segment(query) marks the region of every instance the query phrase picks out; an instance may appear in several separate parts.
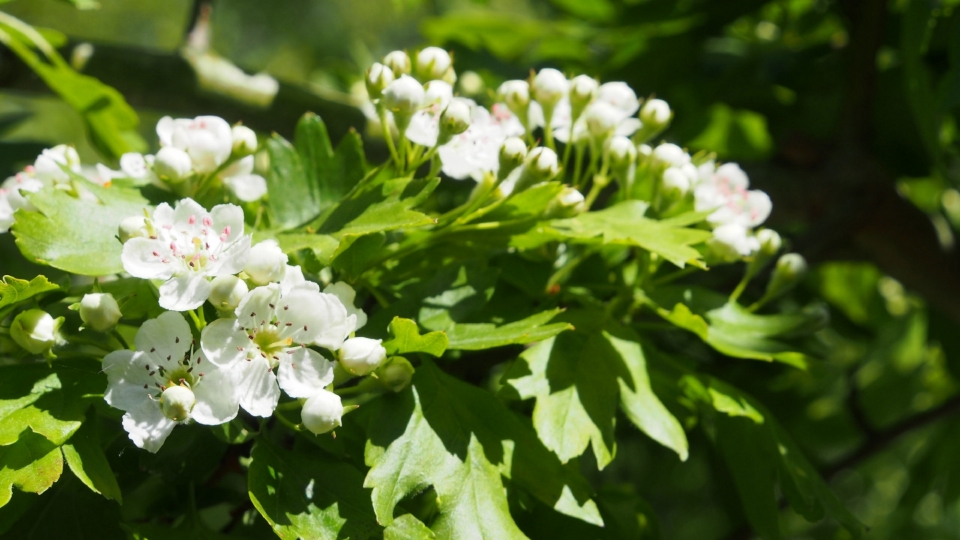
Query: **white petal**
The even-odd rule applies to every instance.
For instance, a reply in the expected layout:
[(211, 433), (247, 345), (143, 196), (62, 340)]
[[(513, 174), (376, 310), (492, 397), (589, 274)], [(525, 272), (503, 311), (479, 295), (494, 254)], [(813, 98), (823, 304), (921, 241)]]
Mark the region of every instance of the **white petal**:
[(243, 236), (244, 228), (244, 217), (243, 210), (238, 206), (230, 204), (215, 205), (209, 213), (213, 221), (213, 226), (217, 232), (222, 232), (225, 227), (229, 227), (229, 233), (226, 240), (227, 244)]
[(223, 180), (226, 185), (237, 198), (242, 201), (247, 202), (257, 201), (267, 194), (267, 186), (266, 181), (262, 176), (254, 174), (247, 174), (245, 175), (236, 175), (228, 177)]
[(333, 350), (337, 350), (351, 332), (356, 319), (349, 316), (342, 302), (334, 295), (300, 289), (296, 289), (282, 299), (283, 306), (288, 309), (277, 310), (277, 316), (282, 326), (287, 323), (297, 330), (291, 335), (295, 343), (312, 343)]
[(174, 222), (174, 209), (167, 203), (160, 203), (155, 209), (153, 213), (152, 218), (156, 226), (159, 227), (173, 226)]
[(196, 402), (191, 413), (191, 418), (200, 424), (211, 425), (218, 425), (229, 421), (237, 416), (239, 404), (236, 378), (238, 374), (237, 370), (221, 369), (209, 364), (205, 370), (204, 375), (193, 389), (196, 398)]
[(338, 298), (343, 304), (349, 315), (356, 315), (356, 324), (353, 331), (360, 330), (367, 322), (367, 315), (359, 308), (355, 306), (356, 291), (348, 284), (344, 282), (337, 282), (331, 284), (324, 288), (324, 293), (332, 294)]
[[(113, 407), (126, 411), (132, 410), (139, 406), (142, 402), (150, 400), (150, 392), (154, 390), (153, 385), (154, 380), (143, 366), (149, 364), (150, 360), (145, 353), (126, 350), (118, 350), (110, 353), (102, 361), (102, 371), (107, 375), (108, 385), (104, 395), (105, 401)], [(144, 384), (148, 385), (149, 389), (143, 389)]]
[(240, 238), (225, 250), (218, 255), (218, 260), (215, 275), (226, 275), (239, 273), (246, 265), (249, 257), (250, 247), (252, 237), (248, 235)]
[(245, 410), (253, 416), (269, 417), (275, 409), (280, 396), (280, 390), (277, 384), (276, 377), (265, 360), (258, 357), (248, 361), (241, 362), (239, 366), (237, 389), (240, 405)]
[(289, 294), (293, 289), (298, 288), (319, 292), (319, 285), (311, 281), (307, 281), (304, 277), (300, 266), (294, 266), (288, 265), (285, 270), (284, 276), (280, 282), (281, 291), (282, 295)]
[(159, 287), (159, 305), (165, 309), (173, 311), (185, 311), (198, 308), (208, 299), (212, 288), (206, 277), (194, 274), (187, 274), (169, 279)]
[(436, 144), (439, 133), (439, 117), (426, 110), (421, 110), (414, 114), (410, 121), (408, 128), (405, 134), (408, 139), (417, 144), (428, 147), (432, 147)]
[(271, 321), (280, 300), (280, 287), (276, 284), (271, 284), (264, 286), (258, 287), (249, 292), (240, 303), (235, 312), (240, 326), (244, 328), (254, 328), (259, 326), (261, 321)]
[(172, 145), (172, 137), (175, 126), (175, 120), (168, 116), (161, 118), (156, 127), (156, 132), (158, 136), (161, 146), (168, 146)]
[(136, 408), (128, 412), (123, 416), (122, 425), (128, 433), (130, 439), (139, 447), (155, 453), (159, 450), (166, 439), (177, 423), (165, 417), (161, 411), (159, 403), (154, 401), (146, 401)]
[(190, 198), (186, 198), (179, 201), (174, 211), (174, 222), (175, 226), (178, 230), (187, 227), (192, 217), (194, 222), (193, 226), (198, 230), (201, 226), (202, 218), (207, 215), (207, 211), (198, 203)]
[(201, 347), (205, 356), (211, 363), (223, 367), (232, 365), (244, 360), (246, 355), (245, 350), (251, 343), (246, 332), (235, 319), (227, 319), (221, 318), (207, 325), (203, 330), (201, 336)]
[(192, 336), (189, 326), (181, 314), (173, 312), (165, 312), (155, 319), (149, 320), (143, 323), (135, 338), (135, 345), (137, 350), (149, 354), (155, 364), (166, 364), (168, 355), (171, 363), (175, 363), (183, 359), (189, 349), (192, 342)]
[(167, 248), (155, 240), (142, 237), (129, 239), (123, 246), (121, 258), (125, 271), (135, 277), (146, 279), (166, 279), (171, 277), (176, 269), (171, 258), (166, 256)]
[(315, 351), (305, 348), (297, 348), (290, 354), (282, 353), (278, 374), (279, 387), (290, 396), (296, 398), (306, 398), (315, 394), (333, 381), (333, 372), (334, 364)]
[(618, 124), (615, 131), (615, 135), (630, 136), (642, 127), (641, 121), (637, 118), (630, 117), (623, 120)]

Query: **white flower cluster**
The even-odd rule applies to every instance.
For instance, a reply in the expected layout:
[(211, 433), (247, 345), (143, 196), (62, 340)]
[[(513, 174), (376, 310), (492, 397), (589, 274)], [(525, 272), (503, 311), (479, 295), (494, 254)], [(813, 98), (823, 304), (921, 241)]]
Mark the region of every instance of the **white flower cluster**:
[[(250, 236), (243, 236), (243, 211), (235, 205), (218, 205), (209, 212), (188, 198), (175, 208), (162, 203), (149, 218), (134, 217), (122, 227), (121, 234), (127, 237), (122, 256), (125, 270), (137, 278), (166, 280), (160, 287), (160, 306), (172, 310), (143, 324), (135, 340), (136, 351), (122, 350), (111, 353), (103, 360), (109, 383), (105, 398), (109, 404), (126, 411), (122, 424), (137, 445), (156, 452), (177, 423), (221, 424), (234, 418), (241, 407), (253, 416), (272, 416), (282, 392), (303, 401), (303, 424), (314, 433), (324, 433), (338, 427), (343, 410), (339, 397), (325, 388), (333, 382), (335, 363), (313, 348), (326, 349), (350, 374), (368, 375), (386, 359), (386, 352), (378, 340), (351, 336), (366, 323), (366, 315), (354, 305), (355, 291), (345, 283), (332, 283), (321, 292), (318, 284), (306, 280), (299, 266), (291, 266), (276, 242), (268, 239), (250, 248)], [(199, 348), (183, 315), (173, 312), (195, 309), (208, 299), (222, 317), (203, 327)]]
[(258, 200), (266, 194), (267, 188), (265, 178), (254, 173), (254, 153), (258, 146), (256, 134), (250, 129), (241, 125), (231, 126), (221, 118), (213, 116), (202, 116), (192, 119), (174, 119), (166, 116), (157, 123), (156, 130), (161, 147), (155, 156), (136, 153), (123, 154), (118, 172), (101, 165), (97, 167), (102, 178), (110, 180), (117, 178), (129, 178), (148, 181), (166, 189), (190, 181), (199, 182), (214, 174), (240, 201), (249, 202)]
[(44, 187), (64, 185), (69, 179), (69, 175), (63, 168), (80, 175), (82, 171), (79, 156), (74, 148), (67, 145), (59, 145), (52, 148), (44, 150), (36, 159), (33, 165), (27, 166), (25, 170), (5, 180), (0, 186), (0, 233), (7, 232), (14, 221), (14, 214), (17, 210), (32, 211), (36, 210), (24, 194), (40, 192)]

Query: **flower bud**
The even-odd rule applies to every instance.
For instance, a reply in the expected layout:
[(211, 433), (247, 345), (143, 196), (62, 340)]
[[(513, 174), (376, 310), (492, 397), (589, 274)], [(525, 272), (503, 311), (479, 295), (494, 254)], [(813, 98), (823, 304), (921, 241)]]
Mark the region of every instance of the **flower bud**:
[(611, 166), (617, 169), (623, 169), (635, 163), (637, 156), (637, 149), (630, 139), (624, 136), (615, 136), (607, 142), (605, 149)]
[(789, 253), (780, 257), (778, 260), (765, 294), (766, 297), (773, 297), (790, 289), (798, 283), (806, 273), (807, 269), (807, 264), (805, 260), (801, 255), (794, 253)]
[(118, 228), (118, 235), (121, 242), (125, 243), (130, 239), (136, 237), (147, 237), (151, 236), (150, 231), (150, 226), (144, 216), (130, 216), (121, 221)]
[(533, 96), (541, 105), (545, 110), (545, 114), (548, 109), (552, 109), (563, 97), (567, 93), (568, 83), (564, 75), (558, 70), (551, 68), (544, 68), (539, 71), (533, 80), (532, 87), (532, 92)]
[(473, 97), (478, 96), (485, 91), (485, 83), (482, 77), (474, 71), (466, 71), (461, 73), (458, 84), (461, 95), (469, 96)]
[(377, 370), (377, 374), (379, 382), (388, 389), (394, 392), (400, 392), (408, 386), (412, 380), (415, 370), (408, 360), (399, 356), (394, 356)]
[(690, 178), (680, 168), (674, 167), (668, 167), (664, 172), (662, 176), (662, 188), (664, 193), (669, 195), (680, 194), (685, 194), (690, 188)]
[(501, 147), (499, 154), (499, 169), (498, 174), (500, 178), (504, 178), (517, 167), (523, 163), (527, 153), (527, 148), (523, 140), (518, 137), (508, 137)]
[(196, 401), (195, 395), (191, 389), (185, 386), (179, 385), (174, 385), (164, 390), (160, 397), (160, 403), (162, 412), (167, 418), (178, 422), (182, 422), (188, 419)]
[(283, 252), (275, 240), (265, 240), (251, 247), (244, 271), (255, 284), (262, 285), (273, 282), (278, 282), (283, 278), (288, 258)]
[(380, 98), (383, 92), (395, 78), (394, 73), (390, 68), (380, 63), (374, 63), (367, 72), (365, 78), (366, 89), (371, 100), (375, 100)]
[(674, 144), (668, 143), (664, 143), (657, 146), (653, 151), (653, 155), (654, 159), (668, 166), (681, 167), (686, 164), (691, 162), (690, 156), (681, 148)]
[(10, 337), (24, 349), (33, 354), (40, 354), (49, 351), (59, 340), (58, 331), (64, 320), (63, 316), (56, 319), (41, 309), (31, 309), (22, 312), (15, 317), (10, 328)]
[(190, 156), (183, 150), (172, 146), (168, 146), (160, 149), (155, 158), (154, 165), (154, 171), (160, 177), (173, 183), (178, 183), (184, 180), (190, 175), (192, 168), (192, 162)]
[(462, 99), (453, 99), (441, 115), (440, 122), (440, 140), (444, 141), (455, 135), (461, 134), (469, 128), (471, 120), (471, 108), (468, 102)]
[(527, 115), (530, 99), (529, 85), (526, 81), (520, 80), (508, 80), (501, 84), (497, 93), (497, 99), (506, 104), (511, 111), (520, 118), (521, 122), (525, 123), (527, 120)]
[(384, 57), (383, 62), (384, 65), (392, 70), (395, 79), (404, 75), (408, 75), (411, 71), (411, 61), (406, 52), (400, 50), (396, 50), (389, 53)]
[(573, 217), (582, 213), (587, 210), (585, 200), (585, 198), (582, 193), (573, 187), (565, 186), (561, 191), (549, 204), (543, 216), (549, 219), (561, 219)]
[(231, 275), (223, 275), (215, 278), (211, 283), (211, 290), (208, 300), (215, 308), (221, 311), (232, 311), (236, 309), (242, 299), (249, 291), (247, 284), (242, 280), (235, 276)]
[(525, 163), (526, 168), (533, 174), (539, 178), (539, 181), (546, 181), (555, 177), (559, 172), (559, 167), (557, 154), (551, 149), (546, 147), (537, 147), (528, 153)]
[(605, 102), (595, 102), (588, 107), (583, 114), (587, 129), (591, 136), (598, 140), (603, 141), (613, 133), (619, 123), (621, 115), (613, 106)]
[(247, 127), (242, 125), (237, 125), (232, 127), (231, 131), (232, 141), (232, 149), (234, 154), (238, 156), (246, 156), (252, 154), (257, 150), (258, 144), (257, 137), (254, 131)]
[(339, 395), (325, 390), (321, 391), (307, 399), (302, 408), (301, 415), (303, 425), (311, 432), (318, 435), (329, 432), (342, 424), (343, 406)]
[(714, 229), (713, 236), (708, 242), (711, 257), (721, 262), (735, 262), (754, 253), (759, 247), (759, 243), (756, 238), (750, 235), (748, 229), (739, 223), (728, 223)]
[(569, 99), (571, 104), (573, 121), (577, 119), (582, 111), (596, 98), (598, 92), (599, 84), (595, 79), (586, 75), (579, 75), (570, 81)]
[(401, 76), (388, 85), (384, 91), (382, 97), (385, 107), (392, 111), (405, 114), (412, 114), (422, 107), (425, 97), (425, 92), (423, 86), (413, 78), (408, 76)]
[(639, 117), (645, 128), (656, 131), (663, 129), (669, 122), (672, 116), (672, 112), (667, 102), (659, 99), (650, 99), (644, 103), (640, 110)]
[(771, 257), (779, 252), (782, 246), (782, 240), (779, 234), (775, 231), (771, 229), (763, 229), (756, 233), (756, 236), (760, 243), (760, 253), (767, 257)]
[(346, 370), (355, 375), (362, 376), (374, 371), (386, 358), (386, 351), (379, 340), (360, 337), (356, 337), (345, 340), (338, 354), (340, 362)]
[(120, 310), (118, 304), (112, 294), (106, 293), (93, 293), (84, 295), (80, 303), (79, 314), (85, 326), (99, 332), (107, 332), (115, 328), (122, 315)]
[(424, 80), (434, 80), (443, 79), (447, 72), (452, 66), (452, 60), (448, 52), (438, 47), (427, 47), (418, 53), (416, 59), (416, 73)]

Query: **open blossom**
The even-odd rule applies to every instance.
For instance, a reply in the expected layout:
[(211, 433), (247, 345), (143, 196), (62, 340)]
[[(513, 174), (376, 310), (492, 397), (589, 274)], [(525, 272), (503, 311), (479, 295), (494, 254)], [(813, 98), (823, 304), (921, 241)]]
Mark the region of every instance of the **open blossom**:
[(136, 278), (166, 280), (160, 287), (159, 305), (168, 310), (183, 311), (197, 308), (205, 302), (211, 291), (210, 277), (239, 273), (245, 265), (250, 248), (251, 236), (244, 236), (243, 211), (237, 206), (229, 204), (215, 206), (209, 213), (191, 198), (180, 201), (175, 209), (165, 203), (158, 205), (149, 221), (150, 236), (130, 238), (124, 245), (121, 257), (125, 270)]
[(439, 148), (438, 153), (443, 164), (442, 171), (449, 177), (457, 179), (473, 178), (479, 180), (487, 172), (495, 172), (499, 169), (500, 148), (508, 137), (522, 135), (525, 130), (515, 115), (514, 116), (504, 104), (494, 104), (490, 112), (480, 106), (473, 107), (472, 119), (469, 128), (465, 131), (452, 137), (451, 141)]
[(333, 363), (306, 346), (316, 345), (332, 350), (339, 349), (356, 323), (356, 317), (348, 314), (345, 307), (336, 296), (319, 292), (307, 285), (296, 286), (285, 292), (279, 284), (271, 284), (251, 290), (235, 310), (236, 319), (220, 319), (207, 326), (202, 333), (201, 346), (211, 361), (237, 373), (240, 404), (248, 413), (258, 416), (269, 416), (275, 408), (282, 388), (290, 397), (301, 398), (310, 397), (333, 381)]
[[(639, 101), (635, 93), (625, 82), (608, 82), (599, 86), (596, 98), (587, 106), (587, 110), (573, 122), (573, 142), (583, 142), (589, 135), (586, 119), (591, 116), (586, 112), (593, 106), (599, 106), (603, 108), (604, 116), (610, 116), (614, 135), (630, 136), (642, 126), (640, 120), (634, 116), (639, 109)], [(572, 118), (573, 113), (569, 99), (565, 98), (556, 107), (551, 122), (555, 138), (559, 141), (565, 143), (569, 141)], [(534, 104), (531, 114), (537, 121), (539, 125), (543, 124), (543, 115)]]
[(226, 167), (219, 175), (222, 179), (225, 186), (241, 201), (250, 202), (261, 199), (267, 192), (266, 180), (261, 176), (253, 173), (254, 167), (254, 155), (249, 155)]
[(214, 171), (230, 157), (233, 147), (232, 131), (230, 125), (221, 118), (213, 116), (201, 116), (194, 119), (173, 119), (169, 117), (162, 118), (158, 123), (156, 129), (162, 147), (171, 146), (184, 151), (189, 155), (192, 161), (194, 170), (201, 173), (208, 173)]
[(157, 452), (175, 426), (192, 420), (201, 424), (216, 425), (231, 421), (239, 410), (232, 373), (208, 362), (201, 351), (195, 350), (190, 329), (182, 315), (172, 312), (165, 312), (157, 318), (144, 323), (135, 337), (136, 351), (122, 350), (112, 352), (103, 359), (103, 369), (109, 381), (104, 398), (110, 405), (126, 412), (121, 423), (135, 444), (152, 452)]
[(695, 190), (695, 207), (697, 211), (716, 210), (707, 217), (708, 221), (716, 225), (735, 223), (751, 228), (758, 226), (766, 220), (772, 209), (772, 204), (767, 194), (759, 190), (748, 190), (749, 182), (747, 176), (737, 164), (730, 163), (719, 166), (713, 175), (702, 181)]
[(413, 142), (428, 147), (433, 147), (437, 142), (440, 132), (440, 117), (453, 98), (453, 88), (449, 83), (439, 80), (432, 80), (425, 85), (424, 107), (413, 114), (410, 121), (410, 125), (405, 133), (406, 137)]
[(18, 209), (34, 210), (35, 208), (26, 197), (25, 193), (37, 193), (44, 187), (44, 183), (38, 179), (25, 173), (19, 173), (7, 179), (0, 186), (0, 233), (7, 232), (14, 221), (14, 214)]

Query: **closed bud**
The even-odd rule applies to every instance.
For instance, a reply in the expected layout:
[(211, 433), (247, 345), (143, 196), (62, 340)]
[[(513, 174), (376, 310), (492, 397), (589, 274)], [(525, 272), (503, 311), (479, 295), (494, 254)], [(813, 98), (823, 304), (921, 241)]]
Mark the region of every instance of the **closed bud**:
[(379, 340), (360, 337), (356, 337), (345, 340), (338, 354), (340, 362), (346, 370), (355, 375), (362, 376), (374, 371), (386, 358), (386, 351)]
[(561, 219), (573, 217), (582, 213), (587, 210), (585, 199), (582, 193), (573, 187), (565, 186), (557, 196), (549, 204), (545, 212), (545, 217), (549, 219)]
[(766, 257), (771, 257), (777, 254), (780, 250), (782, 246), (782, 240), (779, 234), (775, 231), (771, 229), (763, 229), (756, 233), (756, 236), (760, 243), (760, 253)]
[(777, 262), (766, 292), (766, 297), (773, 297), (790, 289), (798, 283), (806, 273), (807, 269), (807, 264), (804, 258), (800, 255), (796, 253), (789, 253), (780, 257)]
[(635, 163), (637, 156), (637, 149), (630, 139), (624, 136), (614, 136), (606, 144), (605, 150), (611, 166), (617, 169), (621, 169), (626, 168)]
[(79, 310), (79, 314), (85, 326), (99, 332), (107, 332), (115, 328), (122, 315), (117, 302), (111, 293), (91, 293), (84, 296), (80, 303)]
[(574, 120), (579, 117), (580, 113), (596, 98), (598, 92), (599, 84), (595, 79), (586, 75), (579, 75), (572, 79), (570, 83), (569, 95), (572, 111), (572, 117)]
[(690, 177), (679, 168), (675, 167), (668, 167), (664, 172), (662, 176), (662, 188), (664, 193), (670, 195), (678, 195), (685, 194), (690, 188)]
[(501, 84), (498, 90), (497, 95), (498, 100), (507, 105), (507, 107), (525, 123), (527, 120), (527, 115), (530, 99), (530, 92), (529, 85), (526, 81), (520, 80), (508, 80)]
[(179, 385), (174, 385), (164, 390), (160, 397), (160, 403), (163, 414), (169, 419), (178, 422), (182, 422), (188, 419), (196, 401), (195, 395), (191, 389), (185, 386)]
[(451, 137), (464, 132), (469, 128), (471, 120), (471, 108), (468, 102), (462, 99), (453, 99), (441, 115), (440, 122), (440, 140), (447, 140)]
[(318, 435), (327, 433), (342, 425), (342, 417), (344, 410), (340, 396), (326, 390), (321, 390), (306, 400), (301, 411), (302, 424), (311, 432)]
[(452, 67), (452, 60), (448, 52), (438, 47), (427, 47), (418, 53), (416, 59), (416, 72), (418, 76), (424, 80), (429, 80), (442, 79)]
[(191, 174), (192, 166), (192, 161), (189, 155), (184, 150), (171, 146), (162, 147), (156, 155), (153, 167), (156, 174), (163, 179), (173, 183), (178, 183), (184, 180)]
[(591, 136), (598, 140), (603, 141), (613, 133), (621, 119), (619, 111), (611, 105), (605, 102), (596, 102), (587, 107), (584, 113), (584, 119), (586, 123), (587, 129)]
[(51, 315), (40, 309), (31, 309), (22, 312), (14, 319), (10, 328), (10, 337), (24, 349), (33, 354), (47, 353), (59, 340), (59, 329), (65, 319), (62, 317), (54, 319)]
[(395, 79), (405, 75), (411, 74), (411, 62), (409, 57), (406, 52), (400, 50), (396, 50), (389, 53), (384, 57), (383, 62), (384, 65), (392, 70)]
[(568, 88), (568, 82), (564, 75), (559, 71), (552, 68), (544, 68), (539, 71), (533, 80), (532, 87), (532, 92), (534, 99), (536, 99), (546, 111), (553, 108), (563, 97), (566, 93)]
[(401, 133), (405, 133), (412, 115), (424, 105), (425, 93), (423, 86), (412, 77), (404, 75), (395, 80), (387, 86), (382, 95), (381, 102), (387, 109), (393, 111), (398, 128)]
[(527, 147), (523, 140), (518, 137), (509, 137), (504, 141), (499, 153), (499, 169), (498, 174), (501, 178), (505, 178), (511, 172), (523, 163), (527, 153)]
[(659, 99), (650, 99), (644, 103), (640, 110), (639, 117), (645, 128), (654, 131), (658, 131), (664, 128), (669, 122), (672, 116), (672, 112), (667, 102)]
[(242, 280), (235, 276), (231, 275), (223, 275), (215, 278), (211, 283), (211, 290), (208, 300), (215, 308), (221, 311), (232, 311), (236, 309), (243, 298), (249, 291), (247, 284)]
[(232, 139), (232, 150), (235, 155), (240, 156), (246, 156), (252, 154), (257, 150), (258, 144), (257, 137), (254, 131), (247, 127), (242, 125), (237, 125), (232, 127), (231, 131)]
[(528, 154), (525, 161), (525, 165), (528, 170), (539, 178), (539, 181), (546, 181), (555, 177), (559, 172), (558, 156), (552, 149), (545, 147), (537, 147)]
[(394, 392), (399, 392), (406, 388), (411, 382), (415, 370), (408, 360), (402, 357), (395, 356), (377, 370), (378, 379), (381, 384), (388, 389)]
[(265, 240), (251, 247), (244, 271), (255, 284), (262, 285), (273, 282), (279, 282), (284, 276), (288, 257), (283, 252), (275, 240)]
[(393, 70), (386, 66), (380, 63), (374, 63), (366, 73), (365, 78), (365, 84), (370, 99), (375, 100), (380, 98), (383, 92), (387, 87), (395, 78)]
[(680, 147), (674, 144), (668, 143), (663, 143), (653, 149), (653, 158), (662, 164), (667, 166), (682, 167), (686, 164), (691, 162), (690, 156)]
[(466, 71), (461, 73), (458, 84), (461, 95), (470, 96), (478, 96), (485, 91), (485, 83), (481, 76), (475, 72), (471, 71)]
[(121, 242), (126, 243), (129, 239), (137, 237), (147, 237), (151, 236), (150, 231), (151, 227), (147, 219), (143, 216), (132, 216), (123, 219), (120, 223), (118, 229), (118, 235)]

